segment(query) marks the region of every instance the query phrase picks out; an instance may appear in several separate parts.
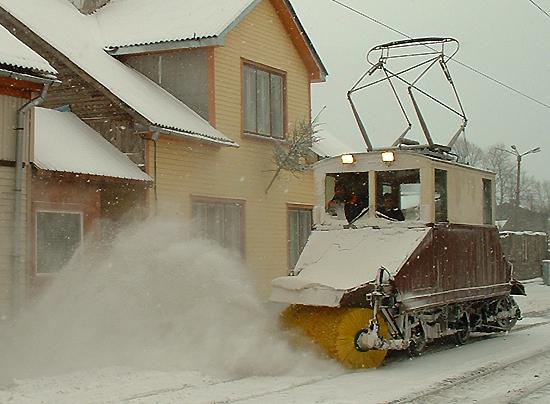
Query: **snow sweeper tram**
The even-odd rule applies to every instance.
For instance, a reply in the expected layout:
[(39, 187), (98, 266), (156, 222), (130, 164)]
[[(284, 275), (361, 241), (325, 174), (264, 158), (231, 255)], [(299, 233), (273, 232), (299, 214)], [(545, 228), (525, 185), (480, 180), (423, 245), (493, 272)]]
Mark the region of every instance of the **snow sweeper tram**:
[(367, 152), (339, 156), (318, 161), (314, 168), (316, 200), (314, 211), (314, 228), (296, 265), (289, 275), (272, 281), (272, 300), (291, 304), (280, 316), (286, 326), (297, 328), (326, 351), (328, 355), (350, 368), (379, 367), (389, 350), (408, 350), (413, 355), (418, 355), (429, 341), (453, 334), (459, 344), (465, 343), (471, 332), (500, 332), (510, 330), (520, 318), (520, 310), (511, 295), (524, 293), (521, 285), (512, 280), (511, 268), (502, 251), (494, 221), (495, 195), (495, 178), (494, 173), (459, 163), (452, 151), (453, 144), (465, 128), (466, 119), (459, 101), (458, 113), (462, 118), (459, 130), (447, 145), (438, 145), (433, 142), (415, 97), (418, 80), (401, 77), (387, 68), (394, 51), (422, 47), (421, 54), (433, 53), (432, 65), (439, 65), (458, 97), (446, 65), (445, 46), (456, 41), (444, 38), (424, 38), (381, 45), (373, 49), (381, 54), (363, 78), (379, 71), (390, 81), (398, 77), (408, 85), (407, 90), (427, 143), (413, 142), (405, 137), (411, 125), (407, 116), (408, 127), (390, 148), (374, 149), (351, 99), (352, 89), (349, 98), (367, 147)]

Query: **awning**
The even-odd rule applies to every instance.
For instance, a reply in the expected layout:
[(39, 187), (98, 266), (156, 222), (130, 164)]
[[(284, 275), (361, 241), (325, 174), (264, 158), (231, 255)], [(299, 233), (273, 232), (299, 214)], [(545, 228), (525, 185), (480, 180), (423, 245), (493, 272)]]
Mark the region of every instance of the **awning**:
[(118, 178), (151, 182), (152, 178), (144, 172), (123, 153), (115, 147), (71, 112), (63, 112), (42, 108), (35, 108), (34, 154), (33, 163), (36, 167), (44, 170)]

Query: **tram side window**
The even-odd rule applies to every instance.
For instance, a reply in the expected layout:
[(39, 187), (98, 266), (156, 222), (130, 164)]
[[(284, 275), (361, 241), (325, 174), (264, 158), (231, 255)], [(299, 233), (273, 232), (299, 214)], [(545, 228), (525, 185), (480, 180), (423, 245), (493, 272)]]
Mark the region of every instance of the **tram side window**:
[(492, 180), (483, 178), (483, 183), (483, 224), (493, 224), (493, 211), (492, 207), (493, 203), (492, 192)]
[[(420, 198), (421, 194), (420, 177), (420, 170), (397, 170), (395, 171), (382, 171), (376, 173), (376, 200), (377, 212), (383, 213), (388, 210), (388, 206), (385, 206), (384, 200), (390, 198), (393, 203), (393, 208), (401, 211), (405, 220), (420, 220)], [(404, 220), (400, 215), (386, 214), (390, 217), (396, 220)]]
[(368, 172), (356, 172), (350, 173), (327, 174), (325, 181), (326, 212), (332, 217), (350, 222), (365, 212), (368, 207), (369, 202), (368, 185)]
[(447, 196), (447, 171), (445, 170), (435, 169), (435, 193), (434, 197), (435, 207), (435, 222), (439, 222), (448, 221)]

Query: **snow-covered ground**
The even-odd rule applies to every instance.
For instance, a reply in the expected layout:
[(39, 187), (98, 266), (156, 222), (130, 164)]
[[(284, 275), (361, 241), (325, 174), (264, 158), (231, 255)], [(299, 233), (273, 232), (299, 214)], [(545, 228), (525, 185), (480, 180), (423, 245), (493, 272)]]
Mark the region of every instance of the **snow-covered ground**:
[[(364, 403), (397, 402), (437, 403), (444, 402), (547, 402), (550, 391), (550, 290), (539, 278), (526, 283), (528, 297), (517, 297), (525, 316), (509, 334), (480, 335), (464, 346), (455, 346), (450, 340), (435, 344), (419, 358), (409, 359), (405, 353), (393, 353), (378, 370), (347, 371), (313, 351), (304, 351), (290, 345), (276, 326), (276, 312), (263, 308), (242, 276), (241, 266), (208, 245), (189, 241), (179, 245), (167, 227), (149, 223), (143, 227), (133, 228), (114, 242), (108, 257), (95, 260), (93, 269), (70, 268), (71, 272), (54, 286), (40, 308), (28, 313), (12, 332), (5, 330), (0, 345), (0, 403), (100, 403), (121, 402), (144, 403)], [(151, 240), (151, 226), (156, 227), (158, 238)], [(147, 276), (153, 270), (155, 280)]]

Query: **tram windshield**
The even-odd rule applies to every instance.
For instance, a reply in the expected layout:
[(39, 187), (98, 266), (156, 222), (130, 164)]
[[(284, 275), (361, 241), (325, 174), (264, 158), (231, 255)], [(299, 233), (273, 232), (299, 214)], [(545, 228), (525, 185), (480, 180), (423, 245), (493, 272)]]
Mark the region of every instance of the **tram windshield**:
[(371, 206), (375, 207), (376, 216), (392, 221), (420, 220), (420, 209), (421, 195), (420, 172), (417, 168), (409, 170), (381, 171), (375, 173), (376, 187), (376, 195), (369, 201), (369, 172), (333, 173), (326, 175), (325, 184), (325, 211), (331, 217), (352, 223), (365, 215)]
[(326, 212), (331, 216), (340, 219), (345, 219), (350, 223), (357, 219), (366, 213), (369, 205), (368, 180), (368, 172), (356, 172), (354, 173), (349, 173), (327, 174), (325, 184), (325, 202)]
[(421, 198), (420, 173), (417, 168), (412, 170), (384, 171), (376, 173), (376, 210), (378, 216), (398, 221), (409, 220), (420, 220), (420, 202)]

